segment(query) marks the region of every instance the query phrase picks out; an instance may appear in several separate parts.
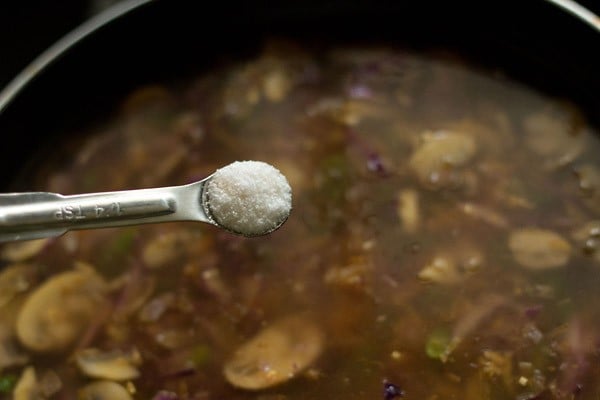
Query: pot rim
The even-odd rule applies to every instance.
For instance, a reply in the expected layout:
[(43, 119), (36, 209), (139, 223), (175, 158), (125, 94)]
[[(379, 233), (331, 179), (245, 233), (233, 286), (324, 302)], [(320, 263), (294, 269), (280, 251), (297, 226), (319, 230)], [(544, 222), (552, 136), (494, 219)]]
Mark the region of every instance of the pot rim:
[(90, 18), (85, 21), (69, 32), (40, 54), (16, 75), (0, 92), (0, 115), (2, 113), (23, 88), (29, 84), (35, 77), (51, 64), (75, 45), (102, 27), (126, 15), (136, 9), (155, 0), (123, 0)]
[(544, 0), (549, 3), (553, 4), (558, 7), (576, 17), (590, 26), (597, 31), (600, 32), (600, 17), (594, 13), (590, 10), (573, 0)]

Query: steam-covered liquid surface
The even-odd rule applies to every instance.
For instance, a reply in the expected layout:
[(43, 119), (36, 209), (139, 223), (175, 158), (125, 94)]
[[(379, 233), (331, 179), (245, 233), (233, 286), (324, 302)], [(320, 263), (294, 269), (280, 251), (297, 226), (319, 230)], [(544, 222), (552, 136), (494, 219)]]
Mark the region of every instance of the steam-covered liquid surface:
[(406, 398), (523, 399), (529, 398), (594, 399), (600, 387), (597, 349), (600, 338), (600, 146), (598, 136), (574, 107), (503, 79), (487, 76), (460, 64), (399, 51), (379, 49), (343, 49), (316, 56), (308, 51), (268, 50), (257, 59), (203, 76), (181, 87), (143, 87), (124, 101), (113, 121), (92, 130), (76, 156), (39, 172), (38, 189), (66, 194), (182, 184), (206, 177), (220, 166), (239, 159), (265, 160), (286, 175), (294, 193), (294, 211), (283, 227), (267, 237), (245, 239), (199, 224), (172, 224), (72, 233), (51, 241), (3, 245), (0, 281), (0, 391), (54, 398), (98, 395), (139, 399), (372, 399), (384, 396), (384, 380), (404, 390)]

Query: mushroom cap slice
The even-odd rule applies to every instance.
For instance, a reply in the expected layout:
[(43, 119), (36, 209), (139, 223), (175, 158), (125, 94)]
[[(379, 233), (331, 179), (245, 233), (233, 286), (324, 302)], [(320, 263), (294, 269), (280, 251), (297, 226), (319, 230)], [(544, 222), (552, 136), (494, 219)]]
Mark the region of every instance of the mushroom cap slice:
[(416, 174), (422, 184), (428, 188), (439, 188), (452, 186), (458, 178), (460, 168), (468, 164), (477, 152), (477, 144), (473, 137), (466, 134), (451, 131), (441, 130), (442, 131), (428, 132), (422, 135), (422, 143), (416, 148), (409, 161), (409, 165)]
[(511, 232), (508, 241), (508, 245), (517, 263), (526, 268), (532, 270), (544, 270), (557, 268), (566, 265), (569, 260), (572, 250), (570, 243), (565, 240), (562, 236), (550, 230), (535, 228), (523, 228)]
[(311, 364), (322, 353), (324, 340), (322, 330), (311, 320), (303, 316), (292, 316), (279, 321), (260, 332), (241, 346), (224, 366), (224, 375), (229, 383), (239, 388), (250, 390), (258, 390), (266, 388), (282, 383), (291, 379)]
[(117, 383), (109, 381), (97, 381), (87, 385), (78, 391), (78, 400), (132, 400), (132, 397), (126, 389), (121, 385)]
[(105, 379), (116, 381), (125, 381), (137, 378), (140, 374), (136, 366), (141, 361), (139, 353), (134, 351), (128, 354), (118, 350), (107, 352), (102, 352), (97, 349), (91, 348), (78, 352), (75, 357), (77, 364), (82, 372), (86, 375), (90, 377)]
[(103, 280), (92, 268), (84, 267), (59, 274), (51, 278), (34, 291), (25, 302), (17, 318), (16, 325), (17, 336), (21, 343), (29, 349), (38, 352), (50, 352), (63, 350), (74, 342), (88, 325), (94, 316), (105, 303), (106, 284)]
[(13, 391), (13, 400), (28, 400), (38, 398), (38, 394), (37, 385), (38, 384), (35, 369), (30, 366), (23, 370), (22, 374)]
[(26, 264), (14, 264), (2, 269), (0, 273), (0, 307), (4, 307), (18, 296), (28, 290), (29, 290), (35, 280), (35, 269), (32, 265)]

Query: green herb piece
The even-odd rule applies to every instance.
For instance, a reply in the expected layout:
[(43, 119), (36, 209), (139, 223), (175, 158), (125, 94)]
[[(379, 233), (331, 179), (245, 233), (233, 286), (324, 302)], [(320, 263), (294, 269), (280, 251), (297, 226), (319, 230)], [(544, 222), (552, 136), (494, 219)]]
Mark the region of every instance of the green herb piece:
[(8, 394), (11, 393), (17, 381), (17, 376), (13, 374), (6, 374), (8, 375), (4, 375), (0, 376), (0, 393), (4, 394)]
[(210, 350), (208, 346), (204, 345), (197, 345), (193, 350), (191, 356), (191, 360), (196, 367), (200, 367), (206, 365), (210, 358)]
[(450, 344), (451, 339), (450, 335), (448, 331), (444, 329), (437, 329), (430, 334), (426, 342), (425, 351), (428, 357), (435, 359), (442, 360), (446, 353)]

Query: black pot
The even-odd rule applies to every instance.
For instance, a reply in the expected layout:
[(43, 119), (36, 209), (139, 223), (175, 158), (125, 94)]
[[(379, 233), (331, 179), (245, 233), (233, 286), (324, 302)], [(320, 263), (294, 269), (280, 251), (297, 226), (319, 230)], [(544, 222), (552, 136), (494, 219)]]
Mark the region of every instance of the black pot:
[[(504, 73), (550, 94), (567, 98), (580, 105), (593, 123), (600, 119), (600, 58), (595, 54), (600, 42), (599, 28), (586, 23), (548, 1), (451, 2), (347, 0), (296, 0), (281, 2), (225, 0), (211, 3), (171, 0), (139, 0), (134, 10), (118, 18), (113, 15), (92, 28), (90, 34), (80, 34), (76, 43), (46, 54), (48, 65), (38, 64), (42, 71), (27, 70), (14, 93), (0, 95), (0, 132), (3, 144), (0, 148), (0, 187), (15, 190), (37, 190), (26, 182), (27, 172), (41, 157), (56, 156), (57, 143), (72, 140), (71, 134), (107, 117), (120, 99), (134, 88), (147, 83), (168, 82), (199, 74), (225, 60), (249, 56), (259, 50), (266, 36), (286, 37), (320, 46), (344, 42), (385, 42), (420, 49), (448, 49), (479, 65)], [(134, 4), (137, 0), (128, 0), (124, 4)]]

